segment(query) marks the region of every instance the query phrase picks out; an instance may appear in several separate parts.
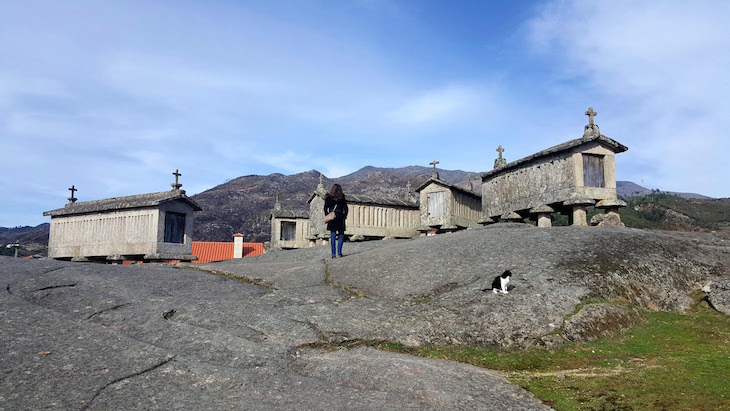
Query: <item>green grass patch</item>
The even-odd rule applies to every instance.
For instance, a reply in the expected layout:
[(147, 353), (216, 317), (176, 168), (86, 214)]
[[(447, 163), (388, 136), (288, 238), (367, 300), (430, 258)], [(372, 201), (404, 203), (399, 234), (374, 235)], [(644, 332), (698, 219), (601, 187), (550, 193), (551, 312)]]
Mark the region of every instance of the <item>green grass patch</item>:
[(730, 316), (719, 313), (699, 299), (687, 313), (646, 312), (648, 323), (629, 330), (623, 335), (590, 343), (567, 343), (555, 350), (536, 349), (520, 352), (499, 351), (480, 348), (447, 346), (410, 348), (390, 343), (374, 343), (378, 348), (429, 357), (454, 360), (486, 368), (504, 371), (511, 381), (530, 391), (547, 404), (559, 410), (730, 410)]
[[(683, 214), (691, 218), (688, 224), (705, 230), (715, 230), (730, 222), (730, 201), (726, 199), (686, 199), (676, 196), (658, 193), (654, 193), (646, 196), (633, 197), (625, 200), (629, 206), (620, 210), (622, 220), (628, 227), (641, 228), (673, 228), (670, 226), (666, 227), (666, 210), (672, 210), (678, 213)], [(652, 207), (638, 207), (643, 211), (636, 211), (637, 206), (645, 206), (652, 205)]]

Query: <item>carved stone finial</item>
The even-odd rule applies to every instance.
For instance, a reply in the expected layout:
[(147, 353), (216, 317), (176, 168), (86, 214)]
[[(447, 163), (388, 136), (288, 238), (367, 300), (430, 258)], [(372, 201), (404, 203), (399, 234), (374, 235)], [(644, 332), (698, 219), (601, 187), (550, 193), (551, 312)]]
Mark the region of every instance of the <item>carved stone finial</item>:
[(277, 193), (275, 198), (275, 202), (274, 209), (277, 210), (281, 210), (280, 197), (279, 193)]
[(594, 115), (595, 117), (598, 113), (593, 111), (593, 107), (589, 107), (589, 108), (585, 113), (589, 118), (589, 125), (594, 125)]
[(178, 177), (183, 176), (179, 172), (177, 168), (174, 173), (172, 173), (175, 177), (175, 183), (171, 184), (173, 190), (180, 190), (180, 189), (182, 186), (182, 184), (178, 183)]
[(67, 190), (70, 190), (71, 192), (71, 197), (68, 198), (69, 202), (69, 204), (72, 204), (76, 202), (77, 200), (78, 199), (74, 197), (74, 193), (79, 190), (75, 189), (75, 185), (71, 185), (73, 186)]
[(436, 165), (440, 163), (440, 162), (435, 160), (429, 163), (429, 165), (433, 165), (432, 179), (433, 178), (438, 179), (439, 177), (439, 175), (436, 169)]
[(494, 165), (494, 169), (497, 169), (505, 166), (507, 163), (506, 159), (503, 158), (502, 154), (505, 150), (500, 144), (496, 150), (498, 153), (498, 157), (499, 158), (495, 159)]
[(323, 195), (326, 193), (323, 183), (324, 176), (320, 172), (319, 180), (319, 184), (317, 185), (316, 192)]
[(589, 118), (589, 123), (584, 128), (584, 133), (583, 138), (596, 137), (600, 137), (600, 131), (598, 125), (594, 123), (594, 118), (598, 113), (593, 111), (593, 107), (589, 107), (589, 108), (585, 113)]

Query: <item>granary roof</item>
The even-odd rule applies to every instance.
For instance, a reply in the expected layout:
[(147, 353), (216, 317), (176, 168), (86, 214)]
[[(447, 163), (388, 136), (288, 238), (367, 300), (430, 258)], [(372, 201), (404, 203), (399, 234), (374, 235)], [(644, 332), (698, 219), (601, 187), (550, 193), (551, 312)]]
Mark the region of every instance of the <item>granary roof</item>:
[(309, 212), (305, 210), (272, 210), (270, 218), (301, 218), (305, 219), (309, 218)]
[(627, 147), (612, 139), (602, 134), (593, 134), (584, 137), (568, 141), (515, 161), (511, 162), (500, 168), (488, 171), (482, 175), (482, 179), (488, 178), (515, 168), (521, 165), (532, 162), (541, 158), (551, 155), (570, 150), (576, 147), (592, 142), (596, 142), (616, 153), (627, 151)]
[(374, 197), (369, 196), (365, 195), (356, 195), (350, 194), (345, 197), (349, 203), (369, 204), (376, 205), (385, 205), (398, 206), (412, 208), (419, 208), (418, 204), (411, 201), (403, 200), (394, 198)]
[(106, 211), (122, 210), (139, 208), (154, 207), (167, 202), (176, 201), (182, 201), (188, 204), (196, 211), (201, 211), (202, 209), (195, 201), (186, 196), (184, 190), (171, 190), (171, 191), (152, 193), (90, 201), (69, 203), (63, 208), (44, 212), (43, 215), (52, 217), (68, 215), (92, 213)]
[[(410, 201), (393, 198), (375, 197), (357, 194), (347, 194), (345, 197), (348, 203), (362, 204), (379, 205), (395, 206), (411, 208), (419, 208), (419, 204)], [(324, 198), (324, 194), (321, 194), (315, 191), (308, 199), (307, 203), (311, 203), (315, 196), (319, 196)]]
[(415, 192), (419, 192), (432, 183), (443, 186), (447, 188), (461, 192), (473, 197), (481, 198), (481, 195), (465, 188), (454, 185), (446, 182), (438, 178), (431, 177), (424, 183), (419, 187), (414, 190)]

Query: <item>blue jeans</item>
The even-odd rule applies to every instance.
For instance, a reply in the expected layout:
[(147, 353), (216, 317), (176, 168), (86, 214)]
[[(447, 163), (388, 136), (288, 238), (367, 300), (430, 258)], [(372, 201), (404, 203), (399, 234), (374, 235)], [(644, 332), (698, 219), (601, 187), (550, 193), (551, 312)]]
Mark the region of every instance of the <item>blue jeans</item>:
[[(331, 231), (330, 239), (332, 255), (333, 256), (342, 254), (342, 248), (344, 240), (344, 233), (340, 233), (337, 235), (335, 231)], [(337, 242), (337, 249), (336, 247)]]

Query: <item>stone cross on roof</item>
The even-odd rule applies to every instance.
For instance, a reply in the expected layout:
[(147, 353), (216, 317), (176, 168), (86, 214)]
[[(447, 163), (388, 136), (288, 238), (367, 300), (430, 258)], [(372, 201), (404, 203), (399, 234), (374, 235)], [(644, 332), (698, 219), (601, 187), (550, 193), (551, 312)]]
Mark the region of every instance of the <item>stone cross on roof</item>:
[(438, 179), (439, 177), (438, 173), (435, 166), (441, 162), (434, 160), (428, 164), (433, 166), (432, 178), (434, 178)]
[(316, 192), (320, 194), (321, 195), (325, 195), (326, 193), (326, 191), (323, 184), (323, 179), (324, 177), (322, 173), (320, 173), (319, 180), (319, 184), (317, 185)]
[(179, 190), (182, 186), (182, 184), (179, 184), (178, 181), (178, 177), (183, 176), (179, 172), (177, 168), (176, 171), (173, 173), (172, 173), (175, 177), (175, 183), (170, 185), (172, 186), (174, 190)]
[(75, 190), (75, 185), (72, 185), (72, 187), (68, 189), (71, 191), (71, 197), (70, 197), (67, 199), (71, 202), (69, 203), (74, 203), (78, 200), (74, 196), (75, 191), (79, 191), (76, 189)]
[(594, 125), (594, 115), (595, 117), (598, 113), (593, 111), (593, 107), (589, 107), (589, 108), (585, 113), (585, 115), (589, 116), (589, 125)]
[(277, 210), (281, 210), (280, 198), (280, 194), (276, 192), (275, 203), (274, 209)]
[(494, 165), (494, 169), (500, 168), (506, 165), (507, 164), (506, 159), (503, 158), (502, 154), (505, 150), (500, 144), (496, 150), (498, 153), (498, 157), (499, 158), (495, 159)]
[(589, 123), (584, 128), (584, 138), (595, 137), (599, 137), (601, 134), (598, 125), (594, 123), (594, 118), (598, 113), (593, 111), (593, 107), (589, 107), (589, 108), (585, 113), (585, 115), (589, 116)]

